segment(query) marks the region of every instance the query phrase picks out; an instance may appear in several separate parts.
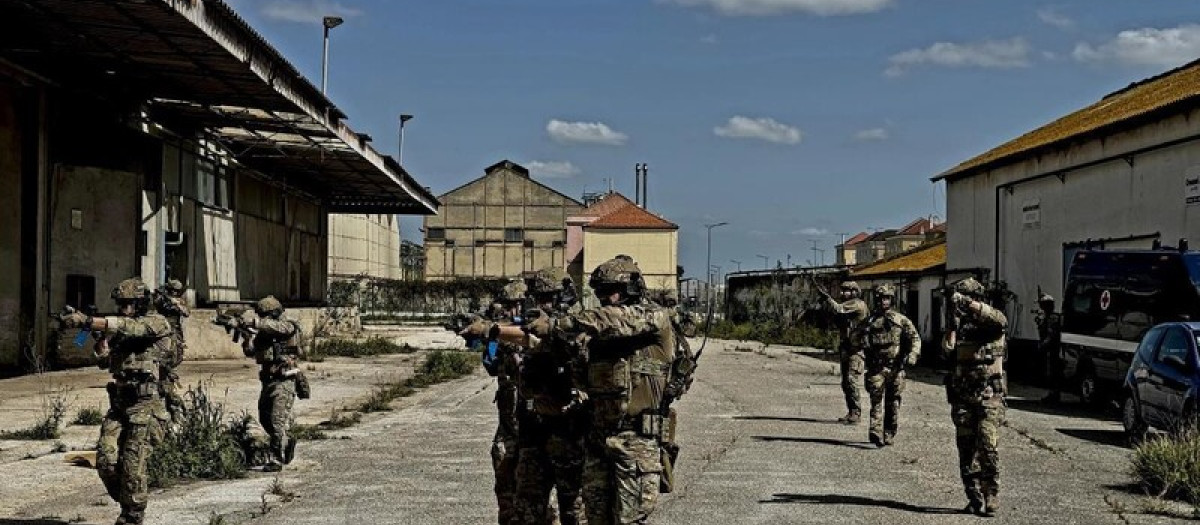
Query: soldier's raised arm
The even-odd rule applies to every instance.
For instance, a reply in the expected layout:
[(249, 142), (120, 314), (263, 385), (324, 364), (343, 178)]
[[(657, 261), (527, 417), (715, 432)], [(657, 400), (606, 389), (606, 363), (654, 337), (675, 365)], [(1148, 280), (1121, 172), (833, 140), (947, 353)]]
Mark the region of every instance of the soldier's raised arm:
[(902, 347), (907, 349), (906, 365), (915, 365), (919, 358), (922, 346), (922, 340), (919, 332), (912, 321), (906, 317), (902, 317)]
[(270, 318), (260, 317), (250, 321), (247, 326), (256, 329), (259, 333), (274, 337), (285, 338), (292, 337), (298, 332), (299, 328), (298, 323), (292, 319), (282, 318)]

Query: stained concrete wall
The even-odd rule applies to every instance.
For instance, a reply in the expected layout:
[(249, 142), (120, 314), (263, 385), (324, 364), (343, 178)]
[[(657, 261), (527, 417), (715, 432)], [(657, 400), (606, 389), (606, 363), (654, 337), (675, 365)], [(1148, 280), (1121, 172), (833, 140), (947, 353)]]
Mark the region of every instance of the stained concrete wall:
[(20, 313), (21, 301), (21, 232), (23, 203), (21, 202), (23, 149), (22, 125), (18, 120), (18, 87), (0, 79), (0, 188), (5, 188), (0, 193), (0, 366), (14, 366), (19, 362), (21, 343)]
[[(583, 208), (581, 204), (533, 180), (516, 169), (502, 167), (493, 170), (481, 178), (439, 197), (442, 204), (437, 215), (425, 218), (426, 279), (441, 280), (459, 277), (513, 277), (549, 266), (566, 267), (566, 217), (578, 214)], [(522, 240), (506, 240), (506, 229), (521, 230)], [(442, 230), (445, 234), (443, 239), (429, 239), (430, 229)]]
[(377, 278), (400, 279), (403, 273), (400, 257), (400, 241), (399, 223), (395, 215), (377, 214), (330, 214), (328, 218), (329, 246), (329, 278), (351, 278), (363, 275)]

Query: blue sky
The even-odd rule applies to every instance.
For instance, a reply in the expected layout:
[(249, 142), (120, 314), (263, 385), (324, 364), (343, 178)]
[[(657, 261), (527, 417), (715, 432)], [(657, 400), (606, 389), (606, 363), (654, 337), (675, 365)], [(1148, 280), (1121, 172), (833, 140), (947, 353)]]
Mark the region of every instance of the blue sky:
[[(1200, 57), (1200, 3), (1193, 0), (438, 0), (229, 0), (232, 5), (309, 78), (320, 83), (321, 15), (342, 15), (346, 23), (331, 32), (329, 95), (349, 116), (351, 126), (374, 137), (377, 150), (396, 153), (398, 113), (416, 115), (405, 127), (404, 166), (437, 194), (482, 175), (483, 168), (505, 157), (533, 168), (535, 178), (573, 197), (604, 188), (611, 177), (617, 190), (633, 197), (634, 163), (650, 165), (650, 208), (680, 225), (680, 259), (690, 277), (704, 274), (705, 222), (728, 221), (730, 225), (713, 231), (713, 262), (729, 272), (736, 258), (744, 269), (762, 267), (761, 255), (800, 264), (813, 258), (812, 241), (817, 240), (828, 263), (839, 234), (899, 226), (920, 215), (944, 214), (944, 193), (927, 179), (943, 170), (1137, 80)], [(405, 220), (403, 237), (419, 240), (419, 220)]]

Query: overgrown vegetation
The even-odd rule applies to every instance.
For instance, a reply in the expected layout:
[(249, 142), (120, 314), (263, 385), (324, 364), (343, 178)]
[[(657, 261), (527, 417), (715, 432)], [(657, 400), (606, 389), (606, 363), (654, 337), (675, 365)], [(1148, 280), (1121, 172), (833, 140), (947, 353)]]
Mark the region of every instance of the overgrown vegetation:
[(835, 332), (821, 329), (801, 324), (786, 326), (773, 322), (759, 322), (735, 323), (728, 321), (718, 321), (713, 323), (709, 336), (714, 338), (738, 340), (750, 340), (770, 344), (776, 344), (794, 346), (803, 346), (824, 349), (836, 348), (837, 336)]
[(481, 305), (489, 304), (491, 299), (499, 293), (507, 281), (503, 279), (457, 279), (446, 281), (376, 279), (363, 276), (354, 280), (331, 282), (328, 290), (327, 303), (333, 307), (358, 306), (363, 319), (408, 319), (413, 318), (432, 319), (439, 318), (450, 312), (478, 310)]
[(390, 403), (396, 399), (412, 395), (418, 389), (467, 375), (473, 372), (479, 363), (479, 355), (473, 352), (467, 352), (438, 350), (430, 353), (426, 359), (413, 376), (400, 382), (378, 386), (360, 406), (357, 411), (365, 413), (390, 410)]
[(162, 440), (154, 448), (147, 464), (151, 487), (166, 487), (182, 480), (205, 479), (231, 479), (245, 477), (246, 462), (242, 448), (236, 436), (234, 426), (226, 416), (222, 405), (210, 399), (207, 390), (201, 385), (187, 391), (184, 397), (185, 401), (182, 413), (178, 415), (176, 424), (166, 428)]
[(1130, 473), (1147, 493), (1158, 497), (1175, 499), (1185, 501), (1200, 513), (1200, 430), (1194, 424), (1173, 433), (1153, 437), (1135, 446), (1131, 458), (1131, 466)]
[(71, 424), (73, 425), (86, 426), (94, 426), (102, 423), (104, 414), (100, 408), (96, 407), (84, 407), (79, 410)]
[(418, 349), (407, 344), (399, 345), (386, 338), (378, 337), (372, 337), (360, 340), (343, 338), (333, 338), (320, 341), (314, 347), (307, 358), (312, 361), (319, 361), (330, 356), (353, 357), (364, 357), (389, 354), (404, 354), (416, 352)]
[(43, 440), (58, 439), (61, 435), (61, 429), (68, 407), (67, 395), (65, 391), (47, 395), (43, 401), (42, 413), (38, 421), (30, 427), (13, 431), (0, 431), (0, 439), (25, 440)]

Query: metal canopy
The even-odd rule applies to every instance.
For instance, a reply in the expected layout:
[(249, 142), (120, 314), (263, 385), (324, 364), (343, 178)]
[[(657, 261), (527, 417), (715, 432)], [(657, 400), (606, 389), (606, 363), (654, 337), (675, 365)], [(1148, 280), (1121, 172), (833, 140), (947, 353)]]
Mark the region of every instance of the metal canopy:
[(259, 35), (220, 0), (3, 0), (0, 4), (0, 52), (8, 60), (68, 89), (123, 101), (143, 102), (152, 120), (172, 130), (198, 131), (227, 148), (239, 163), (318, 197), (332, 213), (378, 213), (433, 214), (439, 202), (390, 157), (381, 155), (368, 145), (369, 139), (342, 123), (343, 114)]

